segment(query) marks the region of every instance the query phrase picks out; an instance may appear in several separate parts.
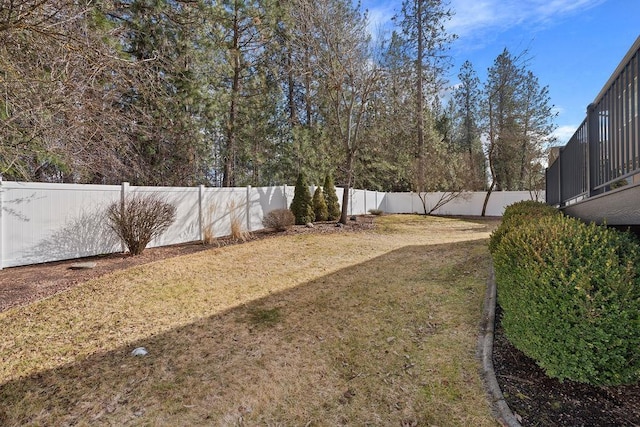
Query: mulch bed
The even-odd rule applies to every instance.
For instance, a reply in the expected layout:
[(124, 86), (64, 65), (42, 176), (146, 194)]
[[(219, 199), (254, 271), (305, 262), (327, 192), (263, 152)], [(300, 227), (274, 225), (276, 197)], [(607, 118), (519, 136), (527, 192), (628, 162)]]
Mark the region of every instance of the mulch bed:
[(567, 381), (562, 382), (547, 377), (534, 361), (515, 348), (508, 342), (500, 325), (500, 310), (497, 306), (493, 354), (494, 367), (497, 379), (506, 401), (523, 426), (640, 426), (640, 384), (616, 387), (599, 387)]

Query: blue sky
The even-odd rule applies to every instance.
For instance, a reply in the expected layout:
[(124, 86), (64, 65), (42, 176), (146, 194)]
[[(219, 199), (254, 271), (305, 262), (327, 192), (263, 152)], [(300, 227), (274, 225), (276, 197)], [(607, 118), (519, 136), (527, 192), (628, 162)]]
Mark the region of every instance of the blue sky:
[[(450, 72), (450, 83), (455, 85), (460, 67), (465, 60), (470, 60), (483, 82), (487, 69), (506, 46), (514, 56), (527, 49), (529, 58), (528, 67), (539, 79), (540, 84), (549, 86), (551, 101), (559, 114), (556, 120), (558, 144), (565, 144), (585, 117), (587, 105), (593, 101), (640, 33), (640, 0), (450, 0), (450, 6), (455, 13), (454, 17), (447, 25), (449, 31), (458, 35), (450, 52), (455, 62)], [(400, 10), (402, 0), (362, 0), (362, 7), (369, 10), (370, 24), (372, 28), (384, 27), (391, 17)]]

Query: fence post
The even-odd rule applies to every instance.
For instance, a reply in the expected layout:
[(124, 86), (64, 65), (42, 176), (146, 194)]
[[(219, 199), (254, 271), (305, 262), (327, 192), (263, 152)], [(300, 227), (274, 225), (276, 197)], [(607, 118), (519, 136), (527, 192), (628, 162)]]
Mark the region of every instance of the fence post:
[(283, 186), (283, 195), (284, 205), (283, 209), (288, 209), (287, 191), (287, 186), (285, 183)]
[[(122, 182), (121, 187), (121, 216), (123, 217), (125, 213), (125, 205), (126, 197), (128, 193), (129, 189), (129, 182)], [(121, 238), (121, 249), (123, 253), (126, 251), (126, 247), (124, 241), (123, 242)]]
[(247, 231), (251, 231), (251, 227), (250, 218), (251, 214), (250, 207), (250, 203), (251, 187), (252, 186), (248, 185), (246, 191), (246, 223)]
[(199, 199), (198, 198), (199, 220), (199, 240), (202, 241), (204, 240), (204, 224), (203, 207), (204, 189), (204, 185), (199, 185), (198, 189), (198, 193)]

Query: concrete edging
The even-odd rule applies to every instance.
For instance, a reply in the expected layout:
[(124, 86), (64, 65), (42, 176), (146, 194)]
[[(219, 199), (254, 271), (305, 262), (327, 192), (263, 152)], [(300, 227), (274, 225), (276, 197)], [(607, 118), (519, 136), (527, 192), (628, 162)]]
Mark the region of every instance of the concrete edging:
[(490, 267), (483, 309), (480, 334), (478, 341), (478, 352), (482, 362), (482, 369), (481, 373), (483, 377), (485, 385), (489, 393), (496, 418), (501, 425), (511, 427), (522, 427), (519, 421), (509, 407), (503, 396), (496, 378), (492, 359), (494, 335), (496, 296), (496, 286), (493, 266), (491, 263)]

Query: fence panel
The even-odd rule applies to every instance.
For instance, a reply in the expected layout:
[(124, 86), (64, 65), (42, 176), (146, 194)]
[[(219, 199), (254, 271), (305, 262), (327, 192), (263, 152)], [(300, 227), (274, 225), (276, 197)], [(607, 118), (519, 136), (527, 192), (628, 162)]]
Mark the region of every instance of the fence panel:
[(32, 183), (2, 182), (3, 203), (1, 215), (2, 227), (2, 266), (9, 267), (116, 252), (121, 247), (117, 237), (108, 226), (104, 213), (109, 203), (120, 201), (120, 186)]
[(199, 187), (150, 187), (142, 186), (136, 187), (132, 186), (127, 188), (128, 194), (134, 195), (157, 194), (165, 198), (167, 202), (173, 204), (176, 208), (176, 219), (166, 232), (154, 239), (149, 243), (148, 247), (157, 247), (200, 240), (199, 207)]
[(413, 206), (414, 193), (386, 193), (385, 198), (384, 196), (385, 201), (383, 204), (383, 208), (386, 213), (394, 214), (395, 213), (411, 213), (415, 212)]
[(263, 228), (262, 220), (267, 213), (276, 209), (288, 208), (283, 186), (278, 186), (276, 187), (259, 187), (251, 189), (250, 204), (250, 230), (258, 230)]
[(230, 235), (232, 230), (231, 226), (234, 221), (238, 223), (242, 230), (246, 230), (247, 219), (246, 212), (247, 190), (244, 188), (219, 188), (205, 188), (202, 205), (203, 219), (203, 228), (210, 237), (220, 237)]
[(365, 210), (366, 202), (366, 190), (351, 189), (350, 194), (348, 210), (349, 215), (358, 215), (366, 213), (366, 208)]
[(367, 213), (372, 209), (378, 209), (378, 200), (379, 196), (377, 191), (366, 191), (365, 194), (365, 209), (363, 213)]
[[(150, 247), (162, 246), (230, 235), (232, 222), (237, 222), (241, 229), (255, 231), (263, 228), (261, 219), (271, 210), (287, 207), (293, 198), (294, 186), (245, 188), (135, 187), (125, 183), (121, 186), (0, 182), (0, 257), (0, 268), (84, 257), (122, 251), (122, 245), (109, 227), (104, 213), (110, 203), (120, 203), (123, 194), (160, 194), (177, 207), (176, 222), (162, 235), (150, 243)], [(361, 190), (351, 190), (349, 214), (365, 214), (370, 209), (378, 208), (388, 213), (422, 213), (424, 208), (416, 193), (383, 193)], [(466, 193), (435, 210), (436, 215), (480, 215), (486, 193)], [(500, 216), (508, 204), (532, 198), (528, 192), (493, 192), (488, 205), (487, 215)], [(443, 193), (427, 194), (427, 206), (430, 210), (442, 198)], [(335, 188), (338, 199), (342, 201), (343, 188)]]

